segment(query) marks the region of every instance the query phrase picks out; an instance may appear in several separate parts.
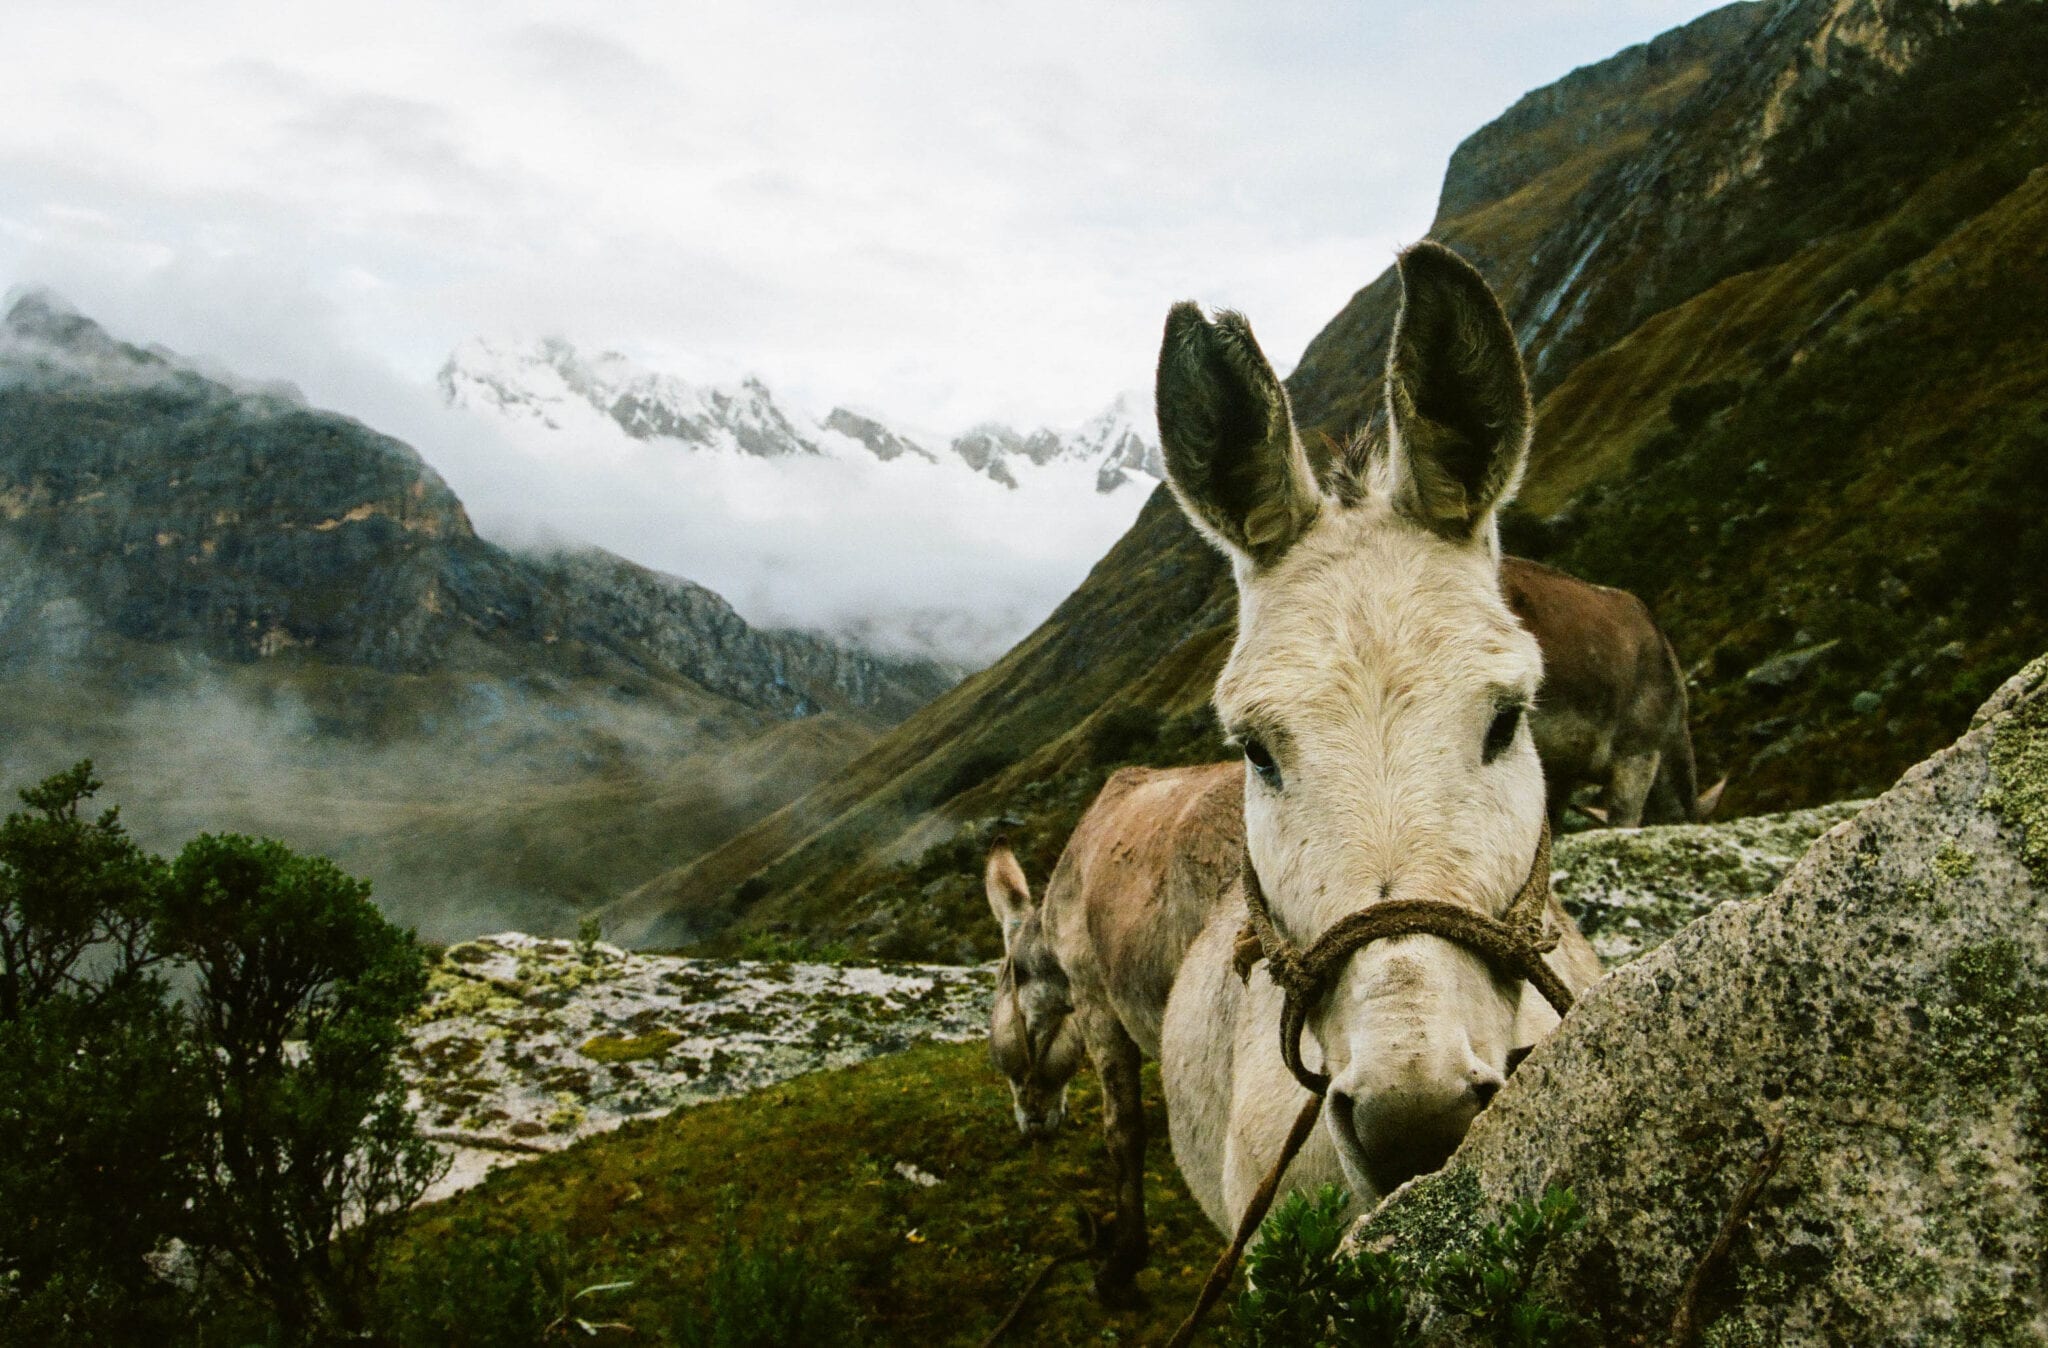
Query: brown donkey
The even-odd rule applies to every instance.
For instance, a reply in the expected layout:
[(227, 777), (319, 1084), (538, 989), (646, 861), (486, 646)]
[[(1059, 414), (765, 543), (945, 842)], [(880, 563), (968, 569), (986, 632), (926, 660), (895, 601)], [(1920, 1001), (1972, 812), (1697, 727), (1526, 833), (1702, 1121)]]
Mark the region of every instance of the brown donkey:
[(1065, 1088), (1079, 1065), (1078, 1040), (1095, 1066), (1103, 1090), (1105, 1135), (1115, 1174), (1117, 1205), (1106, 1262), (1097, 1270), (1096, 1291), (1111, 1304), (1126, 1302), (1149, 1249), (1143, 1195), (1146, 1130), (1139, 1089), (1142, 1060), (1159, 1054), (1162, 1018), (1182, 957), (1217, 905), (1232, 893), (1242, 846), (1242, 768), (1235, 762), (1165, 770), (1126, 768), (1113, 775), (1075, 828), (1037, 904), (1009, 847), (998, 842), (989, 855), (985, 876), (991, 906), (1005, 933), (1005, 955), (991, 1023), (991, 1053), (1010, 1080), (1018, 1125), (1027, 1137), (1046, 1134), (1063, 1118)]
[(1599, 817), (1611, 826), (1695, 822), (1711, 814), (1722, 788), (1698, 794), (1684, 678), (1673, 649), (1641, 600), (1626, 591), (1595, 585), (1523, 558), (1505, 557), (1500, 568), (1501, 590), (1511, 612), (1536, 640), (1542, 656), (1542, 680), (1528, 719), (1544, 774), (1548, 813), (1554, 829), (1561, 829), (1575, 789), (1587, 784), (1600, 787)]

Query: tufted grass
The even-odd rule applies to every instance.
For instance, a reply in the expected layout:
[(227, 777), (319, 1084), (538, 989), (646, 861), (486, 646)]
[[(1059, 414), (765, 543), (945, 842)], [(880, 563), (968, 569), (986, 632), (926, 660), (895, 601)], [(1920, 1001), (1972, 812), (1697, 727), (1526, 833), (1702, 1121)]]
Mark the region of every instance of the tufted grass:
[[(1011, 1126), (1009, 1097), (980, 1043), (917, 1048), (849, 1069), (811, 1074), (767, 1091), (639, 1123), (493, 1175), (482, 1186), (415, 1214), (398, 1262), (444, 1260), (450, 1236), (558, 1239), (569, 1263), (633, 1285), (606, 1295), (602, 1318), (633, 1327), (594, 1342), (666, 1343), (706, 1296), (727, 1225), (720, 1205), (737, 1202), (737, 1228), (758, 1255), (795, 1251), (823, 1279), (842, 1285), (858, 1318), (861, 1342), (973, 1345), (990, 1331), (1045, 1260), (1078, 1244), (1082, 1210), (1105, 1219), (1114, 1207), (1092, 1073), (1075, 1082), (1068, 1126), (1054, 1142), (1034, 1149)], [(1138, 1284), (1151, 1300), (1149, 1309), (1113, 1314), (1094, 1302), (1086, 1264), (1070, 1263), (1056, 1271), (1006, 1342), (1042, 1344), (1161, 1341), (1185, 1312), (1221, 1242), (1177, 1177), (1164, 1134), (1155, 1070), (1147, 1069), (1147, 1106), (1154, 1129), (1146, 1183), (1154, 1257)], [(940, 1176), (928, 1189), (895, 1173), (898, 1162)]]

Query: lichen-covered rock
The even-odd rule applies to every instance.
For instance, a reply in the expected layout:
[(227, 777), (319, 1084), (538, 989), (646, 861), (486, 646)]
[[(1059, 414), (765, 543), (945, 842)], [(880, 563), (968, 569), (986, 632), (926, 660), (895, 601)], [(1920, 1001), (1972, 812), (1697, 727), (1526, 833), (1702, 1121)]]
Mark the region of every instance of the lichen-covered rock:
[(1558, 838), (1553, 855), (1553, 889), (1610, 968), (1655, 948), (1692, 921), (1723, 902), (1765, 897), (1821, 833), (1861, 811), (1869, 802), (1851, 801), (1781, 814), (1750, 817), (1712, 824), (1660, 826), (1636, 829), (1598, 829)]
[[(1403, 1187), (1353, 1232), (1354, 1241), (1424, 1255), (1458, 1246), (1514, 1202), (1559, 1185), (1575, 1189), (1587, 1221), (1550, 1250), (1537, 1287), (1552, 1303), (1593, 1319), (1586, 1342), (1664, 1342), (1682, 1293), (1771, 1137), (1783, 1135), (1783, 1158), (1721, 1260), (1702, 1274), (1695, 1319), (1709, 1348), (1770, 1344), (2040, 1344), (2048, 1335), (2048, 847), (2048, 657), (2006, 683), (1959, 742), (1911, 771), (1868, 809), (1823, 837), (1767, 900), (1725, 904), (1590, 991), (1559, 1032), (1527, 1060), (1445, 1169)], [(1462, 1327), (1438, 1315), (1443, 1341), (1463, 1342)]]
[(586, 944), (506, 932), (450, 947), (431, 976), (430, 992), (401, 1055), (411, 1086), (411, 1104), (426, 1134), (452, 1151), (455, 1162), (433, 1197), (473, 1184), (492, 1168), (673, 1107), (742, 1094), (818, 1068), (844, 1066), (922, 1041), (959, 1041), (985, 1034), (993, 977), (989, 967), (807, 964), (643, 956), (603, 943)]

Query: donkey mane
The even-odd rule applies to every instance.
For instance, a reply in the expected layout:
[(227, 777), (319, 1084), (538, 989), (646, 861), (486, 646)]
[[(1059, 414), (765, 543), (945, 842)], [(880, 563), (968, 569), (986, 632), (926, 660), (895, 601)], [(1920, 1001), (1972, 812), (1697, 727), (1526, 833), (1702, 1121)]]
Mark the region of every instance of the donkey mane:
[(1384, 461), (1386, 450), (1386, 417), (1383, 409), (1376, 409), (1366, 425), (1356, 430), (1340, 444), (1325, 436), (1332, 450), (1321, 475), (1321, 486), (1342, 506), (1348, 508), (1359, 504), (1371, 494), (1373, 476), (1376, 466)]

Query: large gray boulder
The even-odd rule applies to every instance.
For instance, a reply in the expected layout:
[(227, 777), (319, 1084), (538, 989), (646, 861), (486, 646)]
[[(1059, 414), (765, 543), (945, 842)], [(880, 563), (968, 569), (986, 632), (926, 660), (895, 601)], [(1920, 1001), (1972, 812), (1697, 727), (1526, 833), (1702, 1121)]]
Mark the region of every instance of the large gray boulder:
[[(1696, 1278), (1697, 1342), (1721, 1346), (1779, 1344), (2037, 1344), (2048, 1340), (2048, 755), (2048, 656), (2003, 685), (1959, 742), (1909, 772), (1877, 802), (1823, 836), (1767, 899), (1724, 904), (1591, 990), (1554, 1038), (1529, 1057), (1444, 1170), (1404, 1186), (1353, 1231), (1353, 1242), (1430, 1263), (1551, 1186), (1575, 1190), (1585, 1222), (1546, 1247), (1535, 1286), (1545, 1303), (1589, 1317), (1584, 1342), (1664, 1343), (1686, 1288), (1773, 1137), (1782, 1137), (1782, 1160), (1719, 1257)], [(1443, 1342), (1468, 1341), (1473, 1331), (1438, 1307), (1427, 1326)]]

